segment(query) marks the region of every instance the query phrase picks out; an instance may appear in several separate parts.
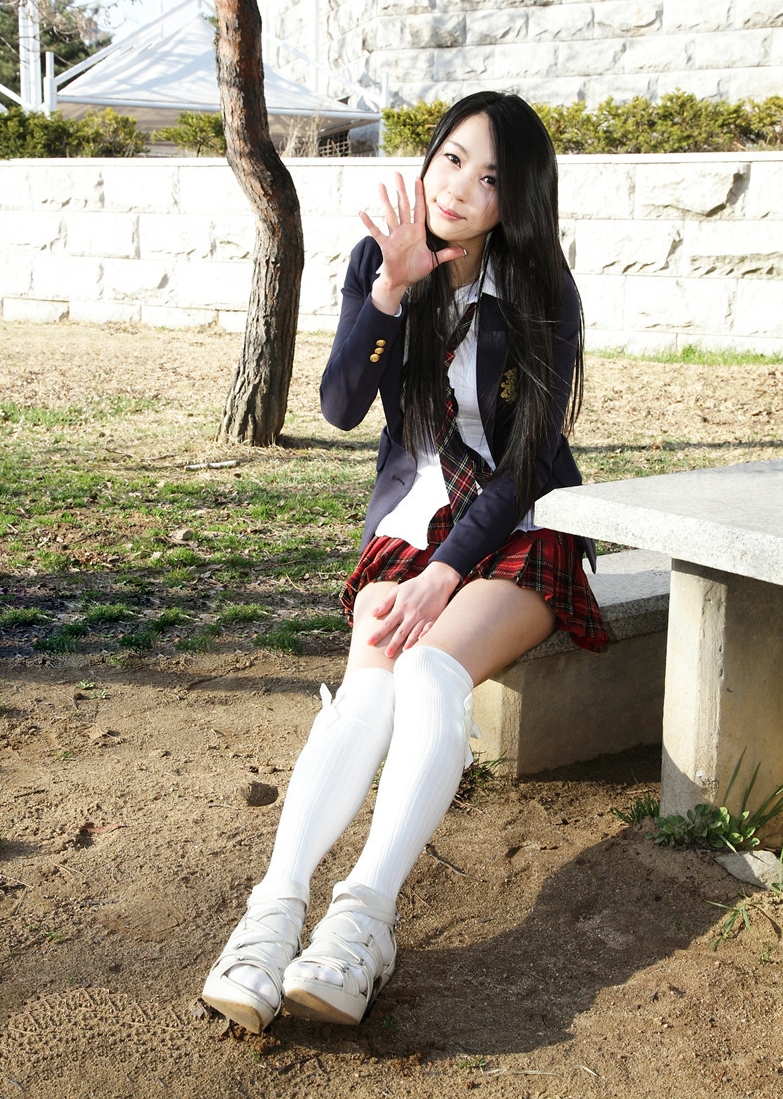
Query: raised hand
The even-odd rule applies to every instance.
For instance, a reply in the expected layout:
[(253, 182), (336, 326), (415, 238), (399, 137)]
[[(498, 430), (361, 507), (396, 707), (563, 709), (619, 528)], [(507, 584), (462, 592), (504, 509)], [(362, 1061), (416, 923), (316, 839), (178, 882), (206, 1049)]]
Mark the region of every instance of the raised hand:
[(406, 290), (427, 275), (439, 264), (465, 257), (465, 251), (462, 247), (447, 246), (435, 253), (426, 244), (426, 209), (423, 182), (417, 178), (414, 184), (414, 204), (412, 213), (409, 197), (401, 174), (396, 172), (397, 210), (393, 204), (384, 185), (380, 186), (379, 191), (387, 229), (386, 233), (362, 210), (359, 215), (363, 223), (382, 251), (383, 261), (379, 276), (373, 287), (372, 298), (375, 306), (387, 313), (395, 313)]

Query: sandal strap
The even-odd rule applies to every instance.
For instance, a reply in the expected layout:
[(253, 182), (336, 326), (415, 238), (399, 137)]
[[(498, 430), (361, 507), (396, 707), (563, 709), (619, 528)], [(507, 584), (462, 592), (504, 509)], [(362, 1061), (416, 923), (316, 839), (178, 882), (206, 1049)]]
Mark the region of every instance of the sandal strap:
[(270, 901), (251, 905), (229, 939), (214, 968), (223, 977), (236, 965), (247, 964), (262, 969), (280, 990), (282, 986), (282, 976), (285, 969), (300, 948), (299, 915), (283, 900)]
[(274, 880), (268, 883), (265, 878), (253, 888), (248, 898), (247, 909), (273, 901), (277, 907), (283, 907), (287, 900), (294, 899), (302, 902), (307, 910), (309, 906), (309, 889), (308, 884), (290, 880)]
[[(340, 976), (344, 992), (353, 996), (369, 996), (378, 977), (394, 966), (394, 954), (396, 950), (395, 931), (398, 918), (394, 902), (368, 887), (341, 882), (334, 887), (334, 899), (325, 916), (313, 930), (309, 947), (300, 955), (299, 962), (319, 965), (331, 970)], [(368, 925), (368, 918), (383, 922), (388, 928), (393, 957), (388, 960), (379, 941)], [(364, 989), (360, 991), (359, 972), (364, 974)]]
[(394, 930), (399, 920), (395, 902), (377, 891), (357, 883), (342, 881), (334, 886), (332, 903), (327, 914), (342, 912), (353, 912), (376, 919), (388, 924)]

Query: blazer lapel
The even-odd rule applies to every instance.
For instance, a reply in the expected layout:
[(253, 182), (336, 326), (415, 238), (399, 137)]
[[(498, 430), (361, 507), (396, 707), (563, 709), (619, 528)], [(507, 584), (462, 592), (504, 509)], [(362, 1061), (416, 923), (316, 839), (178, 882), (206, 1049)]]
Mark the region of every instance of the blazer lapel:
[(497, 411), (497, 398), (500, 382), (505, 366), (507, 347), (507, 329), (497, 298), (484, 294), (481, 299), (479, 314), (479, 325), (477, 345), (476, 376), (479, 407), (487, 439), (494, 454), (493, 444)]

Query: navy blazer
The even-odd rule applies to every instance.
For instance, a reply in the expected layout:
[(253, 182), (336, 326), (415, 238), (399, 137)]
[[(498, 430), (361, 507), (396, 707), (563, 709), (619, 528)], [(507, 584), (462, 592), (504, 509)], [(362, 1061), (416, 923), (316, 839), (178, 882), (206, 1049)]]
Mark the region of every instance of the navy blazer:
[[(321, 383), (321, 408), (328, 422), (346, 431), (361, 423), (379, 392), (387, 424), (381, 435), (375, 486), (368, 509), (362, 543), (363, 550), (381, 521), (411, 489), (416, 471), (416, 459), (403, 448), (401, 394), (406, 322), (405, 302), (400, 316), (390, 316), (376, 309), (369, 296), (382, 260), (380, 248), (370, 236), (354, 247), (343, 290), (343, 302), (335, 340)], [(434, 553), (432, 559), (446, 562), (464, 578), (479, 561), (502, 546), (519, 521), (514, 481), (509, 471), (495, 472), (479, 496)], [(546, 439), (537, 457), (539, 498), (555, 488), (581, 484), (581, 477), (568, 444), (561, 431), (571, 390), (580, 318), (578, 293), (569, 272), (565, 274), (562, 306), (555, 337), (555, 366), (560, 384)], [(476, 366), (478, 401), (490, 451), (497, 465), (506, 449), (511, 421), (499, 392), (507, 354), (507, 326), (496, 298), (485, 294), (481, 296)], [(585, 540), (585, 548), (594, 568), (594, 547)]]

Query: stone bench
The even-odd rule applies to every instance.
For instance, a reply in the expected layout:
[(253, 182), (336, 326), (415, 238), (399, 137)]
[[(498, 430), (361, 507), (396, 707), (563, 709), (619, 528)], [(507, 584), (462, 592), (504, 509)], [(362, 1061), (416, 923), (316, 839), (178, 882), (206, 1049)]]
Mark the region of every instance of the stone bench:
[(588, 576), (613, 643), (604, 655), (580, 650), (563, 631), (559, 631), (474, 691), (474, 718), (482, 733), (481, 740), (472, 741), (472, 750), (486, 760), (504, 759), (503, 772), (510, 775), (529, 774), (637, 746), (661, 742), (670, 572), (670, 558), (660, 553), (638, 550), (602, 555), (598, 560), (598, 573)]
[[(783, 785), (783, 466), (783, 458), (555, 489), (536, 503), (536, 518), (543, 526), (667, 554), (672, 559), (662, 735), (661, 813), (682, 815), (699, 803), (721, 804), (727, 799), (729, 812), (738, 813), (754, 773), (758, 776), (746, 809), (752, 814)], [(783, 842), (783, 815), (768, 823), (761, 839), (777, 850)]]

